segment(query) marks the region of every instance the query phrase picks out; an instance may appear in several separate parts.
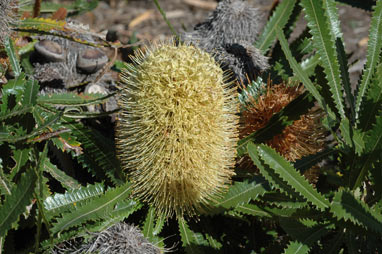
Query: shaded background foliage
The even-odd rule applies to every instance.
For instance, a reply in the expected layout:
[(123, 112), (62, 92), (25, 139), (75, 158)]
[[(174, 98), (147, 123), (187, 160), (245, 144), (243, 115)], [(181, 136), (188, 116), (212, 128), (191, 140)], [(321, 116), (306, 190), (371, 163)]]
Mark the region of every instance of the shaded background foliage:
[[(92, 32), (93, 40), (85, 39), (80, 35), (89, 30), (64, 20), (30, 17), (10, 25), (14, 32), (3, 39), (4, 45), (1, 50), (1, 60), (0, 151), (0, 191), (1, 196), (0, 219), (0, 246), (5, 253), (49, 252), (56, 244), (75, 238), (78, 243), (91, 239), (89, 232), (100, 232), (121, 221), (138, 225), (147, 239), (160, 247), (175, 248), (177, 252), (198, 253), (212, 252), (224, 253), (376, 253), (382, 248), (381, 181), (382, 120), (381, 109), (382, 86), (378, 77), (382, 74), (380, 58), (382, 43), (382, 1), (369, 1), (293, 0), (275, 4), (266, 25), (253, 45), (270, 59), (270, 68), (242, 89), (239, 96), (243, 112), (256, 105), (256, 101), (263, 99), (268, 88), (282, 83), (286, 86), (303, 86), (307, 92), (299, 94), (277, 112), (259, 129), (250, 134), (245, 134), (238, 143), (238, 155), (247, 159), (252, 167), (244, 169), (238, 164), (232, 186), (211, 208), (209, 212), (196, 220), (178, 217), (166, 220), (155, 212), (155, 208), (130, 198), (131, 190), (114, 152), (113, 134), (102, 129), (103, 124), (112, 124), (109, 116), (116, 112), (90, 111), (88, 106), (102, 104), (116, 94), (85, 94), (78, 88), (61, 94), (43, 95), (39, 93), (42, 84), (33, 78), (27, 56), (33, 49), (36, 34), (49, 34), (94, 47), (122, 48), (121, 43), (107, 41)], [(281, 151), (269, 147), (267, 142), (290, 127), (310, 108), (319, 106), (323, 113), (322, 122), (328, 138), (325, 146), (309, 155), (289, 161), (280, 155)], [(341, 1), (372, 13), (365, 64), (359, 81), (349, 79), (349, 70), (353, 65), (344, 47), (337, 6)], [(96, 1), (87, 2), (79, 0), (65, 7), (68, 15), (81, 14), (98, 6)], [(55, 12), (61, 5), (42, 4), (40, 12), (37, 5), (24, 5), (25, 10), (34, 8), (35, 17), (41, 12)], [(308, 25), (304, 32), (296, 37), (291, 37), (301, 15)], [(314, 182), (304, 176), (306, 170), (318, 165)], [(118, 71), (122, 64), (116, 62), (112, 69)], [(29, 40), (24, 44), (19, 44), (21, 36)], [(130, 43), (137, 39), (130, 35)]]

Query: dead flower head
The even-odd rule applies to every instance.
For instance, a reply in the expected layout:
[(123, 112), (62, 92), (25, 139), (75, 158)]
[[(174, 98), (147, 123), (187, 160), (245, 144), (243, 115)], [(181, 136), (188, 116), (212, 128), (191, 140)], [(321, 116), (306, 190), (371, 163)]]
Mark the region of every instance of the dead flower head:
[(238, 108), (235, 88), (225, 82), (228, 77), (209, 54), (193, 46), (185, 44), (175, 45), (173, 41), (145, 48), (145, 53), (139, 50), (132, 59), (135, 64), (127, 64), (121, 75), (121, 91), (120, 106), (123, 110), (120, 115), (117, 131), (117, 144), (118, 152), (123, 168), (128, 171), (135, 195), (153, 205), (161, 213), (170, 217), (174, 212), (178, 215), (194, 215), (196, 211), (200, 211), (220, 194), (227, 186), (233, 173), (232, 169), (236, 153), (237, 131), (238, 120), (236, 115)]
[[(265, 143), (273, 148), (286, 159), (293, 162), (305, 156), (317, 153), (322, 150), (324, 145), (325, 131), (321, 123), (324, 113), (318, 107), (314, 107), (305, 114), (284, 129), (281, 134), (276, 135)], [(250, 99), (249, 105), (242, 115), (242, 128), (240, 132), (242, 138), (266, 126), (268, 122), (274, 114), (280, 111), (303, 92), (303, 86), (289, 86), (285, 84), (269, 85), (263, 94), (254, 99)], [(243, 163), (246, 164), (244, 159)]]

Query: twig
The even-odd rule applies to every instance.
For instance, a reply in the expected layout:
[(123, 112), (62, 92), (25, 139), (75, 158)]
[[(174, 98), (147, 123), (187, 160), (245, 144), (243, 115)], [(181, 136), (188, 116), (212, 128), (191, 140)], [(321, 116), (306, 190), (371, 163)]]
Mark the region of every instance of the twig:
[(178, 41), (179, 39), (179, 37), (174, 28), (169, 21), (166, 16), (166, 15), (160, 6), (158, 0), (154, 0), (154, 2), (159, 11), (167, 24), (169, 27), (171, 31), (176, 38)]

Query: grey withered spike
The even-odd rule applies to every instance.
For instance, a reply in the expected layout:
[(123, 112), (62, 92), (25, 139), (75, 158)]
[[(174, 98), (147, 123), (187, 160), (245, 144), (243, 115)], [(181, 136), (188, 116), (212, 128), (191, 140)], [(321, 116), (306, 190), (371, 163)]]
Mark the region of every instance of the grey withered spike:
[(17, 11), (16, 11), (19, 7), (19, 1), (13, 0), (0, 0), (0, 46), (3, 42), (4, 44), (4, 39), (10, 35), (11, 31), (11, 25), (16, 24), (18, 21), (16, 15), (17, 17)]
[(247, 1), (237, 0), (223, 0), (218, 5), (215, 11), (210, 14), (205, 22), (195, 26), (194, 31), (182, 34), (181, 39), (191, 43), (208, 52), (213, 54), (217, 60), (221, 63), (223, 67), (231, 70), (239, 81), (241, 80), (245, 83), (248, 78), (251, 80), (256, 78), (260, 72), (268, 68), (268, 58), (262, 55), (261, 52), (252, 45), (256, 41), (261, 25), (261, 16), (258, 10), (247, 3)]
[(81, 253), (117, 254), (158, 254), (162, 252), (158, 247), (148, 241), (137, 227), (123, 223), (118, 223), (99, 233), (94, 233), (90, 239), (85, 242), (68, 242), (64, 244), (58, 245), (53, 249), (51, 253), (54, 254)]
[(209, 51), (223, 44), (230, 43), (234, 41), (245, 41), (253, 43), (258, 37), (259, 31), (261, 27), (261, 15), (258, 10), (247, 3), (247, 1), (237, 0), (224, 0), (219, 3), (217, 7), (208, 17), (206, 21), (196, 26), (195, 27), (193, 32), (183, 34), (183, 39), (186, 41), (191, 41), (195, 43), (200, 47), (208, 51)]
[(228, 43), (217, 48), (215, 55), (216, 59), (226, 68), (232, 70), (238, 80), (245, 83), (249, 80), (246, 79), (255, 80), (258, 75), (264, 70), (269, 68), (268, 62), (268, 58), (262, 55), (260, 51), (251, 44), (245, 41), (240, 41), (238, 42)]

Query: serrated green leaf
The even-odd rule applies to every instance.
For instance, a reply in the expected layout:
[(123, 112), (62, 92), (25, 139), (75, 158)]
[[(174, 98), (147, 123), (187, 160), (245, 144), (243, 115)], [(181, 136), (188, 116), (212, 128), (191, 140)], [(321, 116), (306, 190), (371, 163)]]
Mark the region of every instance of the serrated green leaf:
[(259, 37), (255, 44), (258, 49), (264, 54), (268, 50), (275, 40), (276, 36), (275, 29), (278, 27), (282, 29), (287, 23), (290, 16), (295, 6), (296, 0), (287, 0), (289, 1), (284, 1), (280, 3), (274, 11), (272, 16), (267, 23), (262, 33)]
[(307, 58), (300, 63), (302, 71), (308, 76), (308, 77), (314, 73), (314, 70), (319, 63), (319, 56), (318, 54), (314, 54), (313, 56)]
[(236, 182), (230, 187), (228, 191), (221, 199), (217, 201), (214, 205), (218, 207), (220, 206), (226, 208), (226, 209), (237, 206), (244, 203), (248, 203), (251, 200), (255, 199), (260, 196), (264, 195), (268, 191), (270, 191), (270, 188), (266, 180), (263, 177), (257, 176), (253, 180), (241, 182)]
[(24, 166), (28, 160), (29, 158), (29, 154), (31, 150), (30, 148), (26, 148), (22, 149), (18, 149), (14, 150), (14, 156), (12, 157), (16, 164), (15, 165), (12, 169), (10, 175), (10, 179), (13, 179), (15, 175), (19, 172), (20, 168)]
[(58, 218), (56, 223), (53, 225), (52, 230), (53, 233), (58, 233), (64, 230), (81, 224), (89, 220), (93, 220), (95, 221), (103, 218), (107, 218), (113, 210), (114, 206), (117, 202), (125, 200), (131, 193), (130, 184), (126, 182), (126, 184), (118, 187), (109, 189), (105, 194), (95, 198), (90, 202), (86, 204), (74, 211), (70, 212), (64, 213), (62, 218)]
[(24, 106), (29, 105), (34, 105), (36, 104), (37, 96), (39, 89), (39, 85), (37, 81), (32, 79), (33, 80), (27, 80), (25, 84), (25, 91), (23, 95), (22, 105)]
[(151, 206), (146, 216), (146, 219), (144, 223), (142, 232), (144, 236), (150, 240), (154, 236), (153, 234), (155, 222), (156, 213), (155, 212), (155, 208)]
[(64, 126), (72, 131), (71, 135), (75, 137), (77, 141), (81, 143), (81, 147), (83, 148), (83, 153), (79, 155), (76, 155), (76, 157), (81, 164), (92, 171), (92, 175), (93, 174), (97, 175), (100, 179), (105, 179), (106, 176), (117, 185), (123, 182), (115, 176), (119, 175), (121, 170), (115, 155), (115, 148), (113, 142), (109, 140), (96, 130), (77, 122), (70, 121), (69, 119), (65, 119)]
[(104, 188), (101, 183), (97, 183), (94, 185), (89, 185), (85, 187), (81, 187), (78, 189), (68, 191), (63, 194), (57, 193), (54, 195), (49, 197), (44, 200), (44, 207), (49, 215), (50, 216), (60, 215), (62, 213), (71, 209), (75, 209), (77, 205), (85, 202), (83, 201), (89, 200), (95, 197), (100, 195), (104, 192)]
[(220, 250), (222, 246), (222, 244), (216, 239), (210, 235), (209, 234), (205, 234), (207, 235), (205, 236), (211, 247), (216, 250)]
[(276, 152), (271, 148), (265, 145), (258, 145), (257, 147), (252, 144), (251, 148), (249, 147), (248, 149), (257, 149), (257, 151), (262, 160), (268, 165), (290, 186), (309, 202), (313, 204), (319, 209), (324, 209), (328, 207), (328, 201), (320, 194), (308, 183), (306, 179), (295, 170), (292, 165)]
[[(287, 232), (287, 234), (294, 239), (299, 243), (300, 251), (295, 253), (307, 253), (301, 251), (305, 250), (306, 251), (310, 249), (310, 247), (318, 241), (321, 237), (329, 232), (328, 228), (330, 225), (329, 223), (319, 224), (315, 221), (309, 220), (309, 223), (298, 221), (294, 219), (284, 217), (279, 219), (281, 227)], [(294, 245), (297, 246), (299, 245)], [(293, 253), (295, 252), (290, 252)]]
[(341, 190), (335, 193), (332, 203), (330, 207), (330, 211), (338, 218), (346, 221), (350, 220), (351, 222), (355, 224), (374, 231), (378, 233), (382, 233), (382, 218), (381, 214), (377, 214), (369, 207), (362, 201), (355, 198), (351, 192), (347, 190)]
[(262, 176), (264, 176), (267, 181), (273, 186), (277, 188), (282, 192), (289, 196), (295, 197), (299, 197), (299, 194), (290, 186), (272, 169), (266, 164), (263, 162), (261, 160), (256, 147), (252, 142), (249, 142), (247, 147), (248, 153), (250, 157), (259, 170)]
[(293, 70), (296, 77), (303, 83), (305, 87), (313, 96), (319, 104), (325, 111), (329, 116), (332, 120), (336, 118), (334, 113), (333, 112), (328, 106), (322, 96), (319, 92), (318, 90), (309, 78), (307, 74), (304, 72), (302, 68), (293, 57), (284, 34), (280, 28), (276, 28), (276, 33), (283, 51), (290, 65)]
[(103, 102), (114, 95), (115, 94), (110, 94), (108, 95), (92, 93), (88, 94), (66, 93), (59, 93), (57, 94), (48, 94), (41, 96), (39, 96), (37, 102), (40, 104), (45, 104), (57, 106), (86, 106), (90, 105), (99, 104)]
[(20, 135), (17, 135), (17, 133), (14, 135), (9, 134), (6, 136), (0, 136), (0, 142), (6, 142), (13, 143), (28, 139), (33, 137), (39, 134), (48, 127), (59, 120), (61, 118), (62, 114), (62, 112), (58, 112), (57, 114), (48, 119), (46, 123), (40, 126), (29, 133)]
[(63, 186), (64, 187), (68, 189), (77, 189), (81, 187), (77, 180), (69, 176), (64, 172), (56, 167), (56, 165), (52, 164), (48, 158), (44, 161), (43, 167), (44, 165), (44, 171), (48, 172), (51, 176), (61, 183)]
[(254, 81), (253, 81), (249, 84), (239, 93), (238, 97), (240, 102), (243, 107), (244, 110), (248, 104), (252, 102), (253, 99), (257, 99), (265, 90), (266, 89), (266, 85), (263, 81), (263, 80), (260, 76)]
[(282, 193), (274, 192), (272, 193), (266, 193), (264, 196), (260, 197), (261, 201), (262, 201), (271, 206), (274, 206), (282, 208), (301, 208), (307, 206), (307, 202), (301, 198), (293, 199)]
[[(301, 3), (305, 11), (305, 18), (307, 19), (310, 30), (313, 37), (313, 43), (317, 50), (326, 76), (337, 110), (343, 120), (345, 117), (345, 110), (342, 95), (342, 89), (340, 71), (340, 67), (338, 61), (334, 35), (329, 28), (330, 23), (323, 8), (323, 0), (302, 0)], [(338, 26), (335, 24), (336, 19), (335, 15), (330, 16), (334, 24), (333, 26), (336, 31)]]
[[(3, 85), (2, 90), (2, 94), (0, 107), (1, 109), (0, 111), (2, 115), (4, 115), (8, 112), (13, 109), (18, 109), (18, 103), (20, 102), (25, 89), (25, 75), (26, 74), (22, 73), (20, 75), (8, 81), (7, 84)], [(9, 99), (10, 95), (14, 95), (15, 97), (15, 102), (17, 104), (12, 106), (15, 108), (11, 108), (11, 105), (9, 105)]]
[(25, 107), (16, 107), (16, 109), (13, 109), (10, 111), (0, 115), (0, 121), (3, 121), (10, 118), (18, 116), (21, 116), (28, 113), (31, 113), (34, 108), (31, 106), (27, 106)]
[(13, 186), (13, 184), (6, 176), (3, 171), (2, 163), (2, 159), (0, 157), (0, 195), (11, 195), (11, 190)]
[(355, 170), (353, 170), (352, 175), (350, 182), (352, 189), (359, 187), (363, 181), (368, 172), (371, 168), (372, 163), (381, 158), (382, 148), (382, 116), (376, 116), (376, 122), (372, 129), (367, 132), (365, 139), (365, 145), (366, 155), (363, 157), (361, 167)]
[(370, 129), (375, 122), (375, 116), (380, 114), (378, 112), (382, 111), (382, 81), (380, 78), (382, 75), (382, 62), (376, 67), (376, 74), (371, 83), (367, 94), (366, 95), (366, 99), (363, 103), (359, 117), (359, 121), (357, 125), (360, 130), (366, 131)]
[(332, 155), (338, 152), (338, 150), (333, 148), (328, 148), (324, 150), (315, 154), (306, 156), (298, 160), (294, 163), (294, 167), (299, 171), (303, 173), (304, 172), (323, 160), (324, 159), (331, 155)]
[(33, 170), (29, 170), (22, 175), (19, 183), (13, 187), (11, 191), (11, 195), (6, 196), (5, 201), (0, 208), (0, 236), (4, 236), (9, 229), (10, 229), (12, 225), (19, 217), (25, 210), (27, 205), (29, 205), (32, 199), (34, 191), (36, 184), (37, 176)]
[(4, 41), (4, 46), (10, 61), (15, 77), (18, 77), (21, 73), (21, 69), (17, 53), (16, 52), (14, 47), (14, 43), (11, 38), (12, 37), (7, 37)]
[(249, 215), (253, 216), (264, 217), (272, 217), (272, 215), (266, 211), (267, 210), (263, 208), (253, 204), (242, 204), (244, 205), (240, 205), (235, 208), (235, 211), (238, 212)]
[(367, 54), (366, 63), (363, 70), (363, 74), (359, 86), (357, 90), (356, 104), (355, 105), (356, 119), (358, 119), (360, 112), (361, 106), (363, 102), (363, 99), (368, 89), (372, 78), (375, 73), (375, 69), (377, 66), (380, 56), (382, 45), (382, 40), (379, 39), (382, 37), (382, 1), (377, 1), (372, 17), (371, 22), (369, 34), (368, 47)]
[(340, 27), (340, 23), (338, 15), (338, 11), (336, 7), (336, 4), (334, 0), (324, 0), (324, 5), (323, 7), (326, 11), (329, 21), (331, 31), (335, 39), (335, 43), (341, 75), (343, 87), (345, 92), (347, 103), (350, 108), (350, 117), (353, 123), (355, 119), (355, 104), (353, 95), (351, 91), (351, 86), (349, 73), (348, 68), (348, 61), (345, 50), (344, 46), (344, 42)]
[(142, 232), (147, 239), (152, 243), (157, 244), (164, 241), (162, 238), (158, 236), (162, 229), (166, 220), (164, 215), (163, 214), (159, 214), (159, 215), (155, 212), (155, 208), (151, 207), (150, 208), (146, 216), (146, 219), (143, 226), (143, 230)]
[(306, 254), (309, 252), (310, 248), (305, 244), (298, 241), (290, 241), (288, 245), (286, 249), (285, 249), (283, 253), (286, 254)]
[(178, 221), (179, 229), (182, 242), (182, 246), (185, 247), (187, 253), (204, 253), (197, 247), (202, 246), (208, 246), (208, 241), (204, 239), (203, 235), (202, 234), (197, 232), (193, 232), (189, 227), (185, 219), (179, 216)]

